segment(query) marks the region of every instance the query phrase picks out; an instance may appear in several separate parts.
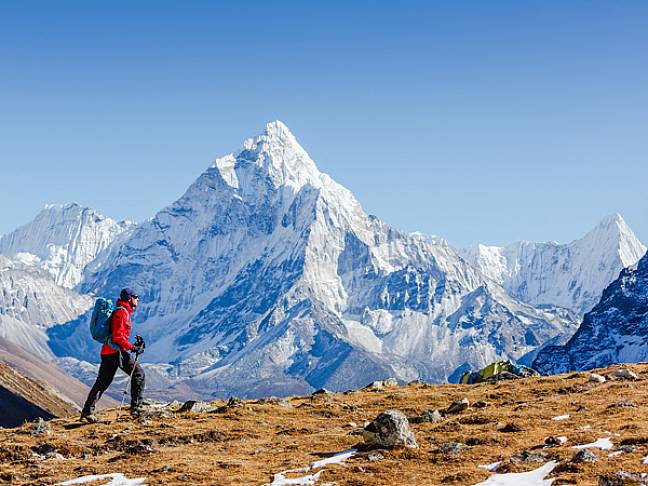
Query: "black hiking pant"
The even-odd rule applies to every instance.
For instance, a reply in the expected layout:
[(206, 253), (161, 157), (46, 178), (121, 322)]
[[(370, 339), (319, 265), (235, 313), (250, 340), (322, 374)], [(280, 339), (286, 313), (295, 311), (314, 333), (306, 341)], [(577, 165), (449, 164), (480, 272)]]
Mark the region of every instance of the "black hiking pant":
[(82, 411), (83, 416), (94, 414), (95, 407), (97, 402), (113, 380), (116, 372), (118, 368), (122, 369), (128, 376), (132, 373), (131, 386), (131, 409), (135, 409), (140, 407), (142, 403), (142, 394), (145, 384), (145, 374), (140, 364), (136, 364), (134, 359), (129, 352), (123, 351), (115, 353), (101, 356), (101, 363), (96, 381), (91, 389)]

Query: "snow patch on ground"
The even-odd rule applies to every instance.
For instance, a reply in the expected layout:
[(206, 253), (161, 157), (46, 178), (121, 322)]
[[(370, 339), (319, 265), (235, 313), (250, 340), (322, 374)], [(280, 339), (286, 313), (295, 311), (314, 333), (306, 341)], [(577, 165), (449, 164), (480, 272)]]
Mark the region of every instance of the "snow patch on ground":
[(540, 486), (551, 485), (555, 479), (544, 479), (556, 466), (559, 462), (555, 461), (551, 461), (543, 466), (532, 471), (521, 473), (496, 474), (492, 476), (485, 481), (474, 485), (475, 486)]
[(566, 414), (568, 415), (564, 415), (553, 417), (552, 420), (557, 421), (561, 421), (566, 420), (570, 418), (570, 415)]
[(496, 472), (500, 465), (501, 465), (501, 461), (498, 461), (490, 464), (477, 466), (480, 468), (492, 472)]
[(110, 473), (112, 474), (94, 475), (89, 475), (59, 483), (55, 486), (64, 486), (80, 484), (84, 484), (97, 481), (110, 480), (109, 482), (103, 483), (103, 486), (146, 486), (144, 482), (144, 478), (127, 479), (122, 473)]
[(582, 445), (572, 446), (573, 449), (581, 449), (594, 448), (598, 448), (602, 450), (610, 450), (613, 446), (612, 442), (611, 442), (610, 438), (601, 438), (596, 441), (592, 443)]
[(291, 473), (305, 473), (324, 466), (334, 464), (341, 464), (354, 455), (357, 451), (355, 448), (338, 453), (331, 457), (316, 461), (310, 464), (308, 468), (302, 468), (289, 470), (274, 474), (272, 483), (268, 483), (263, 486), (308, 485), (313, 485), (318, 481), (320, 476), (325, 470), (321, 470), (314, 474), (304, 476), (296, 478), (286, 478), (285, 475)]

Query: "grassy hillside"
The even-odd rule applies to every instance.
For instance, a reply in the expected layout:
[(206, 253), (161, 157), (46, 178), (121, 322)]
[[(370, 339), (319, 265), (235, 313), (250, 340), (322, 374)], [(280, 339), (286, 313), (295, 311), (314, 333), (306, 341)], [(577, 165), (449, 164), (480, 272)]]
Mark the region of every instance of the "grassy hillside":
[[(639, 380), (615, 379), (611, 375), (619, 366), (597, 371), (608, 378), (604, 384), (590, 381), (588, 372), (476, 385), (428, 385), (422, 384), (273, 400), (214, 402), (212, 412), (178, 412), (179, 405), (152, 407), (150, 418), (136, 422), (113, 408), (100, 414), (113, 422), (76, 427), (71, 419), (51, 420), (52, 434), (32, 436), (29, 423), (21, 428), (0, 430), (0, 479), (15, 484), (52, 484), (90, 474), (122, 473), (129, 478), (143, 478), (144, 484), (260, 485), (272, 482), (275, 473), (300, 468), (344, 450), (361, 448), (344, 462), (284, 475), (290, 479), (320, 473), (316, 484), (357, 485), (398, 485), (476, 484), (495, 474), (479, 467), (501, 461), (498, 473), (531, 471), (552, 460), (560, 462), (547, 478), (555, 478), (554, 484), (599, 485), (599, 477), (623, 471), (648, 474), (648, 464), (641, 464), (648, 454), (648, 364), (627, 366), (638, 375)], [(361, 449), (363, 425), (387, 409), (399, 409), (412, 419), (428, 409), (444, 410), (456, 399), (468, 398), (472, 406), (461, 413), (445, 416), (438, 422), (410, 424), (420, 448), (368, 451)], [(611, 450), (589, 449), (598, 457), (596, 462), (570, 463), (577, 450), (571, 447), (606, 438), (613, 444)], [(547, 437), (566, 437), (566, 443), (546, 446)], [(447, 445), (451, 442), (461, 443), (466, 447)]]

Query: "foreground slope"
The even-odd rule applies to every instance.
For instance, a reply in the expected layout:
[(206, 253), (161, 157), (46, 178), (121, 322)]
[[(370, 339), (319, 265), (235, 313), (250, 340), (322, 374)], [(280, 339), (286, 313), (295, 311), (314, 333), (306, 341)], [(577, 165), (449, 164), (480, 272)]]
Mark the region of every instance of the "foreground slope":
[[(47, 361), (31, 353), (10, 341), (0, 337), (0, 360), (22, 375), (33, 380), (50, 389), (64, 400), (74, 403), (81, 409), (90, 389), (80, 381), (67, 374), (49, 360)], [(104, 395), (99, 403), (99, 407), (115, 406), (118, 402)]]
[(573, 370), (582, 370), (617, 363), (648, 361), (648, 255), (645, 255), (636, 266), (623, 270), (617, 279), (606, 288), (600, 301), (592, 311), (586, 314), (577, 332), (564, 346), (551, 346), (540, 352), (533, 365), (544, 373), (558, 373)]
[[(539, 310), (509, 296), (501, 286), (482, 275), (442, 241), (430, 237), (403, 234), (364, 212), (352, 193), (321, 172), (289, 130), (280, 122), (269, 123), (262, 135), (245, 141), (241, 150), (220, 159), (204, 172), (179, 200), (136, 227), (128, 237), (108, 247), (99, 265), (89, 264), (81, 288), (87, 292), (115, 296), (123, 285), (137, 288), (142, 298), (133, 320), (148, 344), (144, 360), (172, 364), (168, 375), (187, 382), (198, 393), (211, 396), (303, 393), (322, 386), (338, 389), (360, 386), (373, 379), (395, 376), (403, 380), (419, 378), (439, 382), (455, 376), (467, 366), (480, 367), (499, 357), (517, 359), (557, 336), (568, 335), (576, 327), (569, 313), (551, 309)], [(58, 355), (94, 361), (97, 354), (87, 335), (85, 323), (80, 320), (47, 332)]]
[[(419, 449), (359, 451), (344, 463), (324, 465), (314, 470), (286, 473), (286, 478), (296, 478), (322, 471), (316, 484), (335, 484), (341, 486), (410, 484), (415, 485), (474, 485), (494, 475), (479, 466), (500, 462), (499, 473), (531, 471), (551, 461), (559, 462), (547, 479), (555, 479), (554, 484), (598, 485), (601, 478), (623, 471), (638, 475), (648, 471), (648, 465), (641, 463), (648, 454), (648, 422), (636, 419), (648, 413), (648, 365), (633, 365), (631, 369), (639, 375), (637, 382), (611, 378), (615, 369), (597, 370), (609, 380), (604, 383), (593, 383), (585, 373), (476, 385), (419, 385), (290, 398), (285, 401), (267, 400), (213, 404), (216, 410), (205, 413), (178, 412), (179, 405), (159, 406), (144, 423), (134, 422), (113, 412), (103, 413), (114, 422), (76, 428), (67, 420), (52, 420), (52, 435), (32, 438), (27, 427), (0, 431), (0, 479), (18, 485), (62, 482), (91, 474), (121, 473), (130, 478), (141, 478), (144, 484), (256, 485), (269, 484), (277, 472), (303, 468), (330, 455), (362, 445), (358, 429), (387, 409), (400, 409), (409, 417), (417, 417), (427, 409), (444, 409), (455, 399), (468, 398), (473, 406), (459, 414), (446, 416), (436, 423), (411, 423)], [(573, 463), (574, 446), (597, 442), (610, 449), (591, 448), (597, 462)], [(548, 437), (556, 438), (552, 447), (545, 444)], [(477, 407), (478, 401), (486, 401), (485, 407)]]
[(12, 367), (0, 360), (0, 427), (14, 427), (28, 421), (38, 418), (50, 419), (54, 417), (66, 417), (76, 415), (80, 410), (77, 406), (50, 387), (44, 385), (20, 373)]

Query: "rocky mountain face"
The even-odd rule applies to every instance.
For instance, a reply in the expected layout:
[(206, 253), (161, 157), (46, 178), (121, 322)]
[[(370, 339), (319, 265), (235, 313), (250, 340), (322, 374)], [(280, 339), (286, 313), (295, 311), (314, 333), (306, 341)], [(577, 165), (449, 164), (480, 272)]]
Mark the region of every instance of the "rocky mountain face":
[(613, 363), (636, 362), (648, 362), (648, 254), (634, 266), (623, 270), (618, 278), (606, 288), (599, 303), (585, 316), (581, 325), (572, 338), (563, 346), (551, 346), (540, 352), (533, 365), (545, 373), (557, 373), (574, 370), (581, 370), (605, 366)]
[(621, 270), (635, 264), (646, 253), (646, 247), (641, 243), (620, 215), (614, 214), (605, 218), (590, 232), (582, 238), (567, 244), (519, 242), (503, 247), (479, 245), (475, 247), (461, 250), (461, 255), (474, 265), (484, 274), (500, 284), (514, 297), (534, 306), (560, 306), (582, 315), (593, 307), (599, 300), (604, 289), (617, 278)]
[[(139, 290), (142, 304), (134, 316), (138, 332), (147, 337), (147, 360), (172, 364), (167, 373), (186, 382), (199, 393), (219, 396), (231, 393), (248, 396), (300, 393), (324, 386), (335, 389), (356, 387), (374, 379), (392, 375), (404, 380), (418, 378), (443, 382), (467, 366), (480, 367), (497, 358), (519, 358), (548, 340), (575, 330), (574, 317), (564, 310), (539, 309), (511, 297), (500, 285), (487, 278), (443, 242), (433, 238), (400, 233), (364, 211), (351, 193), (321, 172), (285, 126), (275, 121), (258, 137), (247, 140), (240, 151), (220, 159), (204, 172), (180, 199), (134, 229), (127, 237), (108, 248), (99, 265), (88, 264), (80, 290), (114, 297), (126, 284)], [(83, 320), (50, 329), (49, 338), (58, 355), (94, 360), (97, 348), (89, 341)]]
[(120, 235), (133, 227), (133, 222), (116, 222), (94, 210), (74, 204), (63, 205), (48, 205), (37, 215), (33, 221), (0, 238), (0, 254), (42, 268), (53, 276), (56, 284), (71, 289), (80, 283), (83, 271), (87, 264), (96, 260), (99, 253), (103, 250)]
[(19, 345), (37, 356), (53, 357), (47, 335), (47, 329), (56, 324), (69, 322), (88, 310), (92, 304), (92, 299), (88, 296), (82, 296), (71, 290), (57, 285), (52, 275), (41, 268), (0, 256), (0, 337)]

